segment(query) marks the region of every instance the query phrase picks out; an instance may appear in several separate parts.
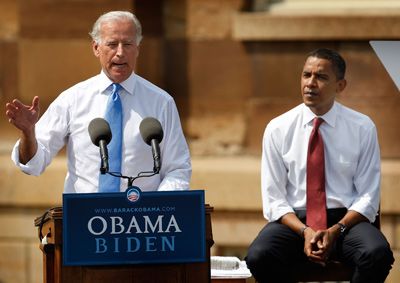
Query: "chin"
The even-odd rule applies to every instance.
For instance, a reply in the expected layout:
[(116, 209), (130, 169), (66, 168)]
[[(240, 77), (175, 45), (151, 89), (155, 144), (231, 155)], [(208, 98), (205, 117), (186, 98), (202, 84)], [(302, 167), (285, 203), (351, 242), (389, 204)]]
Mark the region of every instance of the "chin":
[(111, 78), (113, 82), (120, 83), (124, 81), (128, 78), (130, 74), (129, 75), (125, 74), (111, 74)]
[(303, 103), (307, 106), (311, 106), (315, 104), (315, 103), (307, 99), (303, 99)]
[(315, 105), (317, 104), (319, 100), (318, 101), (318, 97), (303, 97), (303, 102), (307, 105)]

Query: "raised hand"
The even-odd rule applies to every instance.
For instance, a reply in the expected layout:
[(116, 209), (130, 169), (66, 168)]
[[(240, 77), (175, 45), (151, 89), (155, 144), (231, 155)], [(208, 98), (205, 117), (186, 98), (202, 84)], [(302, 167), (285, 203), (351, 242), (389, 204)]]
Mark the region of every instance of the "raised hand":
[(26, 164), (35, 154), (37, 150), (37, 141), (35, 135), (35, 125), (39, 118), (40, 109), (39, 106), (39, 97), (35, 96), (32, 101), (32, 105), (25, 105), (15, 98), (12, 102), (6, 104), (6, 116), (8, 117), (8, 121), (21, 131), (21, 134), (19, 150), (19, 159), (22, 164)]
[(39, 97), (35, 96), (32, 101), (32, 105), (25, 105), (17, 99), (15, 99), (11, 102), (6, 104), (6, 116), (8, 117), (8, 121), (23, 132), (23, 133), (27, 135), (33, 132), (35, 124), (38, 120), (40, 112), (39, 101)]

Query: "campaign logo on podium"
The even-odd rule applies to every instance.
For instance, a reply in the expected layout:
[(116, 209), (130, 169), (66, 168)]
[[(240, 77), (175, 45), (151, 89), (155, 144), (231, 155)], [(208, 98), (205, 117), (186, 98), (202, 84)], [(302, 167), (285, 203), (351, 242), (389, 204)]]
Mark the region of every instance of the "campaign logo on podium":
[(137, 202), (140, 198), (140, 190), (138, 188), (134, 187), (127, 189), (126, 196), (129, 201), (133, 202)]
[(138, 187), (130, 187), (125, 193), (63, 194), (63, 265), (99, 265), (173, 263), (206, 262), (204, 190), (184, 191), (152, 192), (142, 192)]

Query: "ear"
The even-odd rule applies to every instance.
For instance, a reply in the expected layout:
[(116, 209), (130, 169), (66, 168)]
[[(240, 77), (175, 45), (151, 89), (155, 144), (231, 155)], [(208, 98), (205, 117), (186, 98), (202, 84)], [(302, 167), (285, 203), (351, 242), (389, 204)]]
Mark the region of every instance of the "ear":
[(342, 79), (338, 81), (337, 82), (336, 92), (338, 93), (341, 93), (346, 87), (347, 86), (347, 82), (346, 79)]
[(95, 56), (98, 57), (100, 56), (99, 45), (99, 44), (94, 41), (92, 41), (92, 49)]

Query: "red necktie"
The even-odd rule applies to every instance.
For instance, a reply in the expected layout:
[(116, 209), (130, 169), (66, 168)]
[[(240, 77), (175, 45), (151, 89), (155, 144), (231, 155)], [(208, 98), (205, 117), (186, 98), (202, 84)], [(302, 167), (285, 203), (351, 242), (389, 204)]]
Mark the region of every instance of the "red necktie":
[(327, 227), (326, 204), (325, 181), (324, 154), (324, 146), (322, 137), (319, 131), (319, 127), (324, 120), (321, 118), (315, 118), (313, 122), (314, 127), (310, 136), (308, 149), (307, 164), (307, 205), (306, 212), (307, 210), (306, 219), (307, 225), (315, 230), (326, 229)]

